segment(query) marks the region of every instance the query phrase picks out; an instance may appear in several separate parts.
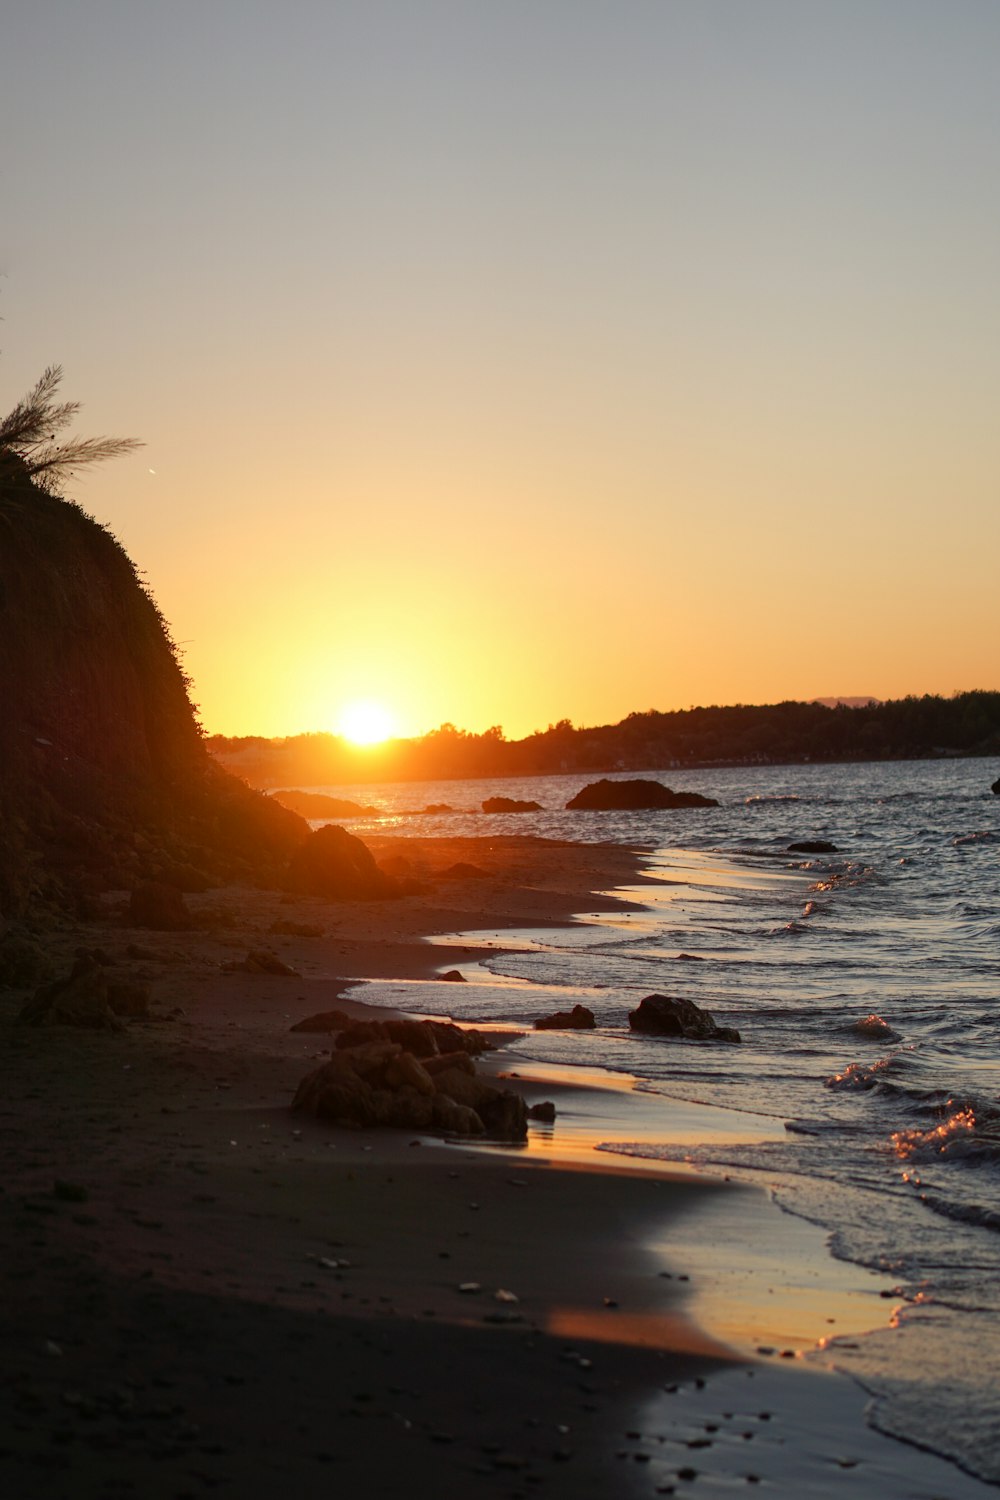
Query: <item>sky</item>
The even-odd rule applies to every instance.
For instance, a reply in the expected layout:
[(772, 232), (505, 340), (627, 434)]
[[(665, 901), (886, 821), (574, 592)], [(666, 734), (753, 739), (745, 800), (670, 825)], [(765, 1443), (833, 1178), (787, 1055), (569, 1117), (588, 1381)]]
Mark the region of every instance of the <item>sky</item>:
[(519, 737), (566, 717), (581, 726), (616, 721), (632, 711), (845, 694), (886, 696), (1000, 687), (1000, 193), (1000, 6), (985, 0), (274, 0), (6, 0), (0, 85), (0, 410), (10, 409), (50, 363), (64, 366), (63, 396), (83, 402), (78, 432), (142, 438), (146, 447), (79, 480), (70, 493), (124, 543), (170, 623), (208, 733), (280, 735), (337, 728), (353, 700), (384, 704), (398, 734), (421, 734), (444, 722)]

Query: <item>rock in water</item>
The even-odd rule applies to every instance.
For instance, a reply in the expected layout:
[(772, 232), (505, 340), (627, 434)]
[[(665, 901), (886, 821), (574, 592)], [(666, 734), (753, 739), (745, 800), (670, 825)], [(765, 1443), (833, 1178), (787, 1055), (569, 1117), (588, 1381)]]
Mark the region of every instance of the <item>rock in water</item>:
[(719, 1027), (710, 1013), (686, 999), (654, 994), (644, 998), (637, 1009), (629, 1013), (629, 1025), (633, 1031), (648, 1035), (706, 1041), (741, 1042), (740, 1032), (732, 1028)]
[(593, 1011), (581, 1004), (575, 1004), (569, 1012), (555, 1012), (550, 1016), (537, 1019), (534, 1023), (534, 1028), (540, 1030), (575, 1029), (595, 1029), (596, 1023)]
[(295, 852), (289, 864), (286, 880), (289, 889), (296, 892), (341, 900), (366, 900), (396, 898), (401, 894), (399, 883), (379, 869), (366, 844), (339, 825), (330, 824), (313, 831)]
[(487, 814), (506, 813), (524, 813), (542, 810), (541, 805), (535, 801), (515, 799), (499, 796), (486, 799), (481, 804), (483, 812)]
[(331, 797), (325, 794), (315, 793), (293, 789), (273, 792), (269, 794), (279, 804), (305, 818), (314, 820), (363, 816), (370, 817), (379, 815), (379, 809), (370, 805), (361, 805), (351, 800)]
[(787, 852), (793, 852), (811, 854), (825, 854), (838, 852), (837, 847), (833, 843), (822, 840), (808, 840), (795, 842), (787, 846)]
[(676, 792), (658, 781), (638, 779), (616, 781), (604, 779), (587, 786), (565, 805), (567, 810), (617, 810), (674, 809), (719, 806), (717, 800), (689, 792)]

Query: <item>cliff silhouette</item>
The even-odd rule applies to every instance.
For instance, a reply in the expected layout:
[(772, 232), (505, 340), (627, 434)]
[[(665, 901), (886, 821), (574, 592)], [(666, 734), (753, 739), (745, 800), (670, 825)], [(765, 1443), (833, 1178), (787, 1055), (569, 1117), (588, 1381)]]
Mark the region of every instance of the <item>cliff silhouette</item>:
[(33, 481), (29, 467), (7, 449), (0, 477), (0, 916), (16, 915), (38, 906), (79, 911), (98, 890), (127, 888), (144, 879), (162, 880), (187, 890), (234, 879), (270, 884), (309, 830), (303, 820), (225, 772), (207, 753), (188, 692), (188, 684), (160, 612), (118, 541), (84, 511)]

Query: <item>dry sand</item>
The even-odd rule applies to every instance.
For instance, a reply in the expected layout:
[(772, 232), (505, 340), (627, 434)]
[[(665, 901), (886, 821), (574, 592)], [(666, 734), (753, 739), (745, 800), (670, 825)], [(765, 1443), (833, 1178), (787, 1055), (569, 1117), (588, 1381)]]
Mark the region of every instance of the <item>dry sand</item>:
[[(876, 1290), (838, 1285), (819, 1235), (786, 1219), (759, 1193), (690, 1174), (666, 1173), (593, 1152), (624, 1112), (641, 1123), (627, 1086), (595, 1090), (585, 1078), (521, 1080), (528, 1097), (558, 1097), (561, 1119), (520, 1151), (455, 1146), (401, 1133), (339, 1131), (290, 1115), (291, 1091), (329, 1046), (325, 1037), (289, 1031), (304, 1015), (347, 1005), (352, 978), (420, 977), (476, 957), (475, 948), (435, 948), (421, 940), (429, 934), (551, 924), (613, 901), (590, 894), (638, 881), (636, 852), (513, 839), (369, 841), (379, 857), (402, 853), (427, 890), (400, 902), (344, 905), (234, 889), (188, 899), (206, 926), (181, 936), (130, 931), (109, 905), (108, 923), (59, 931), (51, 940), (63, 972), (76, 945), (97, 946), (152, 986), (154, 1017), (115, 1035), (17, 1026), (21, 995), (0, 996), (3, 1070), (3, 1374), (0, 1386), (0, 1488), (17, 1499), (236, 1496), (502, 1496), (732, 1495), (762, 1484), (778, 1494), (966, 1498), (985, 1490), (947, 1466), (866, 1430), (863, 1394), (842, 1378), (787, 1369), (778, 1358), (812, 1344), (819, 1314), (876, 1322), (889, 1315)], [(220, 963), (269, 945), (301, 978), (223, 972)], [(322, 938), (268, 933), (274, 920), (318, 925)], [(457, 859), (488, 870), (485, 879), (440, 879)], [(768, 1322), (777, 1269), (784, 1288), (801, 1287)], [(751, 1359), (763, 1327), (776, 1339), (775, 1358)]]

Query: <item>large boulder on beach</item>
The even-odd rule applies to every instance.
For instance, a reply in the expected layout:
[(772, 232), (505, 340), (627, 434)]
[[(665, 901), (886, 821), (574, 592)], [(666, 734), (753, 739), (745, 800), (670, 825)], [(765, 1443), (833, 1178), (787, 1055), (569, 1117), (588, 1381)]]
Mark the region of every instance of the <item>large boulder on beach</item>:
[(555, 1012), (551, 1015), (537, 1019), (534, 1023), (534, 1030), (594, 1029), (597, 1025), (593, 1012), (588, 1007), (576, 1003), (570, 1011)]
[(414, 1130), (434, 1130), (455, 1135), (488, 1135), (515, 1142), (527, 1138), (527, 1113), (523, 1098), (470, 1074), (467, 1054), (449, 1066), (432, 1071), (395, 1041), (372, 1041), (334, 1051), (329, 1061), (306, 1076), (297, 1089), (291, 1108), (331, 1123), (351, 1127), (381, 1126)]
[(602, 779), (585, 787), (565, 805), (567, 810), (648, 810), (691, 808), (719, 806), (717, 800), (691, 792), (676, 792), (659, 781), (641, 779), (623, 780)]
[(535, 801), (531, 800), (514, 799), (502, 796), (495, 796), (484, 800), (481, 805), (483, 813), (488, 814), (511, 813), (524, 813), (542, 810), (541, 805)]
[(366, 845), (339, 825), (330, 824), (313, 831), (294, 853), (289, 864), (285, 883), (291, 891), (338, 900), (372, 900), (396, 898), (402, 894), (398, 882), (381, 870)]
[(688, 999), (654, 994), (644, 998), (637, 1009), (629, 1012), (629, 1025), (632, 1031), (646, 1035), (702, 1041), (741, 1042), (740, 1032), (732, 1028), (718, 1026), (711, 1014)]
[(433, 1075), (434, 1087), (437, 1092), (474, 1111), (480, 1118), (487, 1134), (500, 1139), (523, 1140), (527, 1134), (527, 1107), (522, 1097), (511, 1090), (504, 1090), (477, 1075), (470, 1076), (464, 1069), (448, 1069)]

